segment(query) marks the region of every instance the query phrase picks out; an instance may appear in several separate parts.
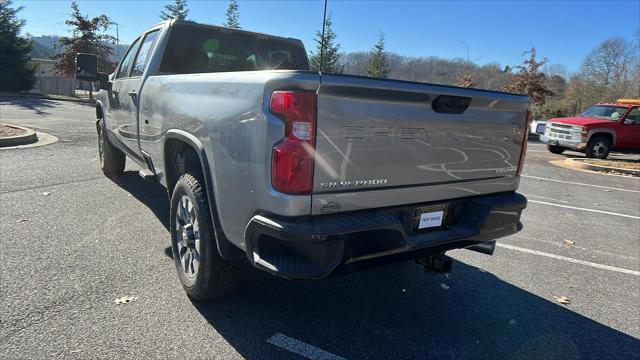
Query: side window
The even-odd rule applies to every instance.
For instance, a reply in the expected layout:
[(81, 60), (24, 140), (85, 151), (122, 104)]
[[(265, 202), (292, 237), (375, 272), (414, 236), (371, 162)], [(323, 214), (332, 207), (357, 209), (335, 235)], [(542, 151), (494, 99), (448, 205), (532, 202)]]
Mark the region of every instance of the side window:
[(625, 119), (625, 124), (627, 124), (640, 125), (640, 108), (636, 107), (637, 108), (632, 109)]
[(150, 50), (158, 34), (158, 29), (146, 35), (141, 45), (133, 65), (131, 73), (131, 77), (138, 76), (142, 76), (146, 65), (148, 62), (150, 54)]
[(121, 78), (128, 77), (130, 67), (133, 57), (136, 53), (139, 45), (139, 39), (136, 39), (134, 43), (129, 47), (128, 51), (122, 60), (119, 67), (118, 72), (116, 77)]

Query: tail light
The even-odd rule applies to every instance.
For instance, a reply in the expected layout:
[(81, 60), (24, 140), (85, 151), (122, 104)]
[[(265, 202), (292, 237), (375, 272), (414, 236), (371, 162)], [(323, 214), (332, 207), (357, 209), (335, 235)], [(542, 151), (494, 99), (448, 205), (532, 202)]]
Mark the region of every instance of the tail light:
[(525, 122), (524, 133), (522, 141), (521, 150), (517, 171), (516, 176), (520, 176), (523, 170), (526, 154), (528, 139), (532, 115), (531, 111), (527, 110), (526, 115)]
[(270, 111), (285, 122), (285, 137), (272, 148), (272, 172), (271, 179), (273, 188), (280, 192), (290, 194), (311, 194), (313, 179), (316, 106), (316, 96), (315, 92), (291, 91), (273, 91), (270, 102)]

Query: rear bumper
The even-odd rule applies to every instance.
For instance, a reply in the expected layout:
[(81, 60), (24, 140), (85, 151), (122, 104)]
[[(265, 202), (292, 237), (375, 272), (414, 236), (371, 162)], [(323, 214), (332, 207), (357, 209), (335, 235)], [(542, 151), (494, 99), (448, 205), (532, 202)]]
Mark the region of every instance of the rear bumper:
[(430, 204), (422, 204), (342, 214), (302, 218), (282, 218), (257, 215), (252, 218), (245, 231), (246, 250), (249, 261), (256, 267), (279, 276), (291, 279), (307, 280), (324, 278), (339, 268), (346, 268), (375, 259), (395, 258), (399, 255), (416, 256), (420, 254), (439, 252), (476, 245), (516, 233), (522, 229), (520, 218), (522, 210), (526, 207), (527, 200), (522, 194), (510, 193), (451, 200), (447, 217), (447, 227), (441, 230), (433, 230), (426, 232), (412, 231), (413, 209)]

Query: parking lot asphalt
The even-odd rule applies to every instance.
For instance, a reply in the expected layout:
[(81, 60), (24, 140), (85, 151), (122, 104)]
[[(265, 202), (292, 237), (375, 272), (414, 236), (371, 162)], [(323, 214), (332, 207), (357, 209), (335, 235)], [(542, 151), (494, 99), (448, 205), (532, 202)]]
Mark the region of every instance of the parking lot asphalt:
[[(131, 160), (123, 177), (118, 183), (104, 177), (97, 166), (94, 110), (91, 105), (31, 98), (4, 97), (0, 99), (0, 121), (34, 128), (60, 138), (56, 144), (28, 149), (0, 150), (0, 358), (109, 358), (286, 359), (342, 357), (348, 359), (490, 359), (501, 358), (532, 359), (627, 359), (640, 358), (640, 179), (589, 173), (554, 166), (548, 162), (564, 156), (549, 154), (541, 143), (530, 142), (520, 190), (530, 201), (523, 215), (524, 231), (502, 240), (493, 257), (461, 249), (449, 253), (455, 260), (450, 276), (426, 274), (415, 263), (400, 263), (310, 283), (291, 282), (254, 270), (237, 293), (226, 299), (205, 303), (192, 303), (181, 289), (170, 254), (167, 195), (159, 185), (142, 180)], [(118, 306), (113, 300), (126, 295), (138, 297), (134, 302)], [(553, 296), (570, 298), (568, 306), (558, 303)]]

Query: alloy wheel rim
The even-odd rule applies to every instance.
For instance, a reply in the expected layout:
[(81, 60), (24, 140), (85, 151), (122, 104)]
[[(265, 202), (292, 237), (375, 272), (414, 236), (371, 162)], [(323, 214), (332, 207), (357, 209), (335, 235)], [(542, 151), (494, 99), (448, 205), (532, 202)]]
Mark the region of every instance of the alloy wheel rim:
[(177, 261), (182, 272), (187, 278), (192, 279), (196, 277), (201, 260), (199, 229), (199, 225), (195, 208), (192, 202), (188, 197), (183, 195), (180, 199), (176, 210), (175, 223), (176, 230), (174, 240), (177, 250)]
[(594, 145), (593, 150), (594, 155), (600, 155), (604, 154), (607, 148), (607, 145), (603, 142), (598, 142)]

